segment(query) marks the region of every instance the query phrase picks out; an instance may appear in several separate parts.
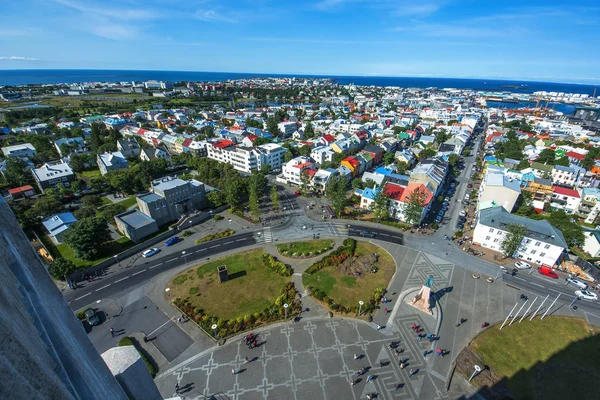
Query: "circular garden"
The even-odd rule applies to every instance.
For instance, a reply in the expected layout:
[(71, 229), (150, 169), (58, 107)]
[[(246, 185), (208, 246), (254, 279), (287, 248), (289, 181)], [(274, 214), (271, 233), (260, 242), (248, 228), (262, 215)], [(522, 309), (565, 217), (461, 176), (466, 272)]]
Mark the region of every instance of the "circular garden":
[[(212, 333), (211, 326), (216, 323), (218, 327), (217, 333), (219, 337), (223, 338), (244, 330), (251, 329), (261, 324), (277, 321), (285, 316), (283, 304), (290, 304), (286, 315), (290, 316), (299, 313), (301, 305), (296, 289), (291, 281), (292, 268), (262, 250), (258, 249), (228, 256), (186, 270), (178, 274), (169, 282), (167, 294), (176, 306), (189, 318), (195, 321), (207, 332)], [(216, 268), (223, 265), (227, 267), (228, 280), (222, 283)]]
[(369, 313), (374, 311), (384, 294), (385, 290), (395, 271), (396, 265), (391, 255), (381, 248), (371, 243), (361, 242), (348, 238), (343, 244), (319, 261), (310, 266), (305, 272), (303, 278), (303, 284), (315, 298), (323, 302), (333, 311), (343, 313), (359, 313), (359, 301), (365, 302), (360, 313)]

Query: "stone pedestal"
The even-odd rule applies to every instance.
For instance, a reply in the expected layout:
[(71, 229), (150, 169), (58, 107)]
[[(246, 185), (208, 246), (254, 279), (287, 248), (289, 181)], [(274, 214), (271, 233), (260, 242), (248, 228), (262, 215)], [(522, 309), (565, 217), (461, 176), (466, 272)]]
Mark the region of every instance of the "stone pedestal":
[(431, 288), (427, 286), (423, 285), (417, 295), (407, 303), (418, 309), (431, 315), (433, 314), (431, 304), (431, 298), (430, 300), (431, 292)]
[(217, 267), (218, 274), (220, 282), (223, 283), (229, 280), (227, 269), (226, 265), (222, 265)]

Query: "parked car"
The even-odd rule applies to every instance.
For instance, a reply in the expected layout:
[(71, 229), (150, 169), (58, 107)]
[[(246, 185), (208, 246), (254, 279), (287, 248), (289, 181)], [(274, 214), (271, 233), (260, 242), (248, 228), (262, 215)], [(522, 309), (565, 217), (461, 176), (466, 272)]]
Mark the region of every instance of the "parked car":
[(372, 238), (376, 237), (376, 234), (372, 232), (366, 231), (362, 230), (364, 231), (360, 231), (360, 235), (364, 237), (368, 237)]
[(541, 274), (549, 277), (554, 279), (558, 279), (559, 277), (551, 268), (547, 267), (542, 267), (537, 271)]
[(464, 225), (463, 223), (464, 222), (458, 221), (456, 226), (458, 230), (459, 229), (463, 229)]
[(584, 290), (588, 288), (588, 285), (584, 282), (580, 280), (570, 277), (569, 277), (565, 279), (568, 283), (572, 283), (579, 287), (579, 288)]
[(170, 246), (178, 243), (183, 240), (182, 239), (176, 236), (170, 238), (165, 242), (165, 246)]
[(473, 186), (470, 182), (468, 185), (467, 183), (467, 188), (472, 188)]
[(156, 254), (160, 251), (158, 248), (152, 248), (143, 252), (142, 255), (144, 257), (150, 257)]
[(531, 265), (525, 262), (521, 261), (517, 261), (516, 263), (515, 261), (515, 267), (518, 269), (530, 269), (531, 267)]
[(466, 217), (464, 216), (459, 216), (458, 220), (461, 222), (465, 223), (466, 221)]
[(579, 291), (575, 291), (575, 294), (579, 297), (588, 300), (598, 300), (598, 296), (596, 293), (584, 290), (577, 290)]
[(466, 210), (461, 210), (461, 213), (460, 211), (459, 216), (464, 217), (466, 217)]
[(100, 317), (98, 315), (94, 310), (90, 309), (85, 312), (85, 318), (88, 323), (92, 326), (93, 326), (97, 325), (101, 323)]
[(439, 215), (435, 218), (436, 222), (441, 223), (443, 219), (443, 216), (439, 216)]

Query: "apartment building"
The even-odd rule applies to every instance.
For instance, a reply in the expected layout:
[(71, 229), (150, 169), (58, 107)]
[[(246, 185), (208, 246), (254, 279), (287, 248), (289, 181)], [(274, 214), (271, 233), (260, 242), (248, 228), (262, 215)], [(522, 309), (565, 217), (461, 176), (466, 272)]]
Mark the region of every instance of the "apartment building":
[(70, 183), (76, 180), (76, 176), (71, 168), (67, 163), (62, 161), (54, 163), (47, 163), (40, 167), (32, 170), (33, 176), (42, 192), (46, 189), (54, 187), (60, 183), (66, 188), (70, 187)]

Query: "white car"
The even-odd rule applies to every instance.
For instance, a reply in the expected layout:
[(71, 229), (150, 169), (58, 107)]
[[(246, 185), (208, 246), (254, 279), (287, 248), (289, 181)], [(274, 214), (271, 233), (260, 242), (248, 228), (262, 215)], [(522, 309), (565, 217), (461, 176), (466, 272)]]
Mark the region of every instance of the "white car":
[(522, 261), (519, 261), (515, 262), (515, 267), (519, 269), (530, 269), (531, 267), (532, 266), (527, 263)]
[(580, 298), (582, 298), (588, 300), (596, 300), (598, 299), (598, 295), (595, 293), (584, 290), (579, 290), (574, 293)]
[(584, 290), (588, 288), (588, 285), (584, 282), (580, 280), (570, 277), (569, 277), (565, 279), (568, 283), (572, 283), (579, 287), (579, 288)]
[(152, 248), (143, 252), (142, 255), (144, 257), (150, 257), (159, 252), (160, 250), (157, 248)]

